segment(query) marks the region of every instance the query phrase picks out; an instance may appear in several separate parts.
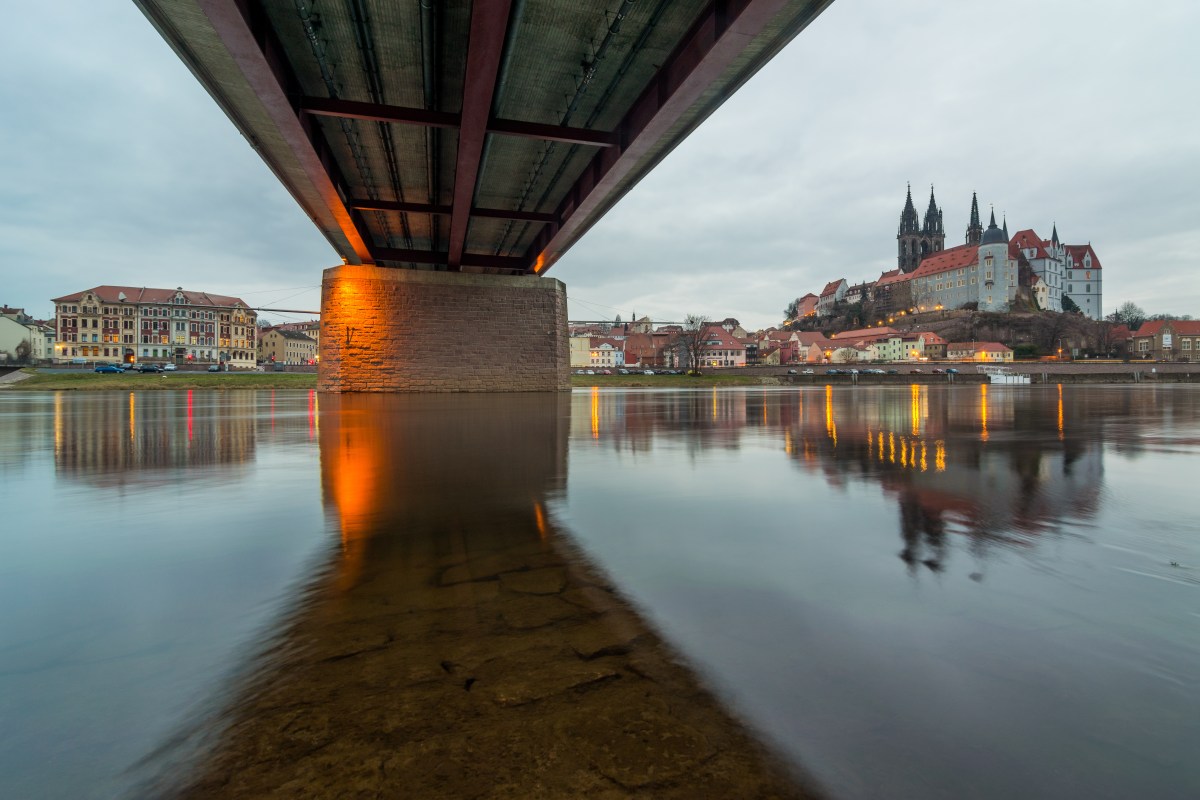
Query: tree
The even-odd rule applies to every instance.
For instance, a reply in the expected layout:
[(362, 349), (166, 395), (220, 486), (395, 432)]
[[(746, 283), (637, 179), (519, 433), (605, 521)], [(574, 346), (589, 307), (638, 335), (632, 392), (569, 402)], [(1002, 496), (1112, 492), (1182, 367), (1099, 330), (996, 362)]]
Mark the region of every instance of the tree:
[(1063, 313), (1066, 314), (1078, 314), (1082, 313), (1079, 308), (1079, 304), (1066, 295), (1064, 293), (1062, 301)]
[(15, 347), (15, 361), (22, 363), (29, 363), (31, 360), (32, 349), (30, 340), (24, 339)]
[(785, 320), (791, 320), (795, 319), (798, 313), (799, 303), (799, 298), (792, 300), (784, 311)]
[(1136, 331), (1147, 318), (1146, 312), (1141, 307), (1130, 301), (1126, 301), (1110, 316), (1114, 322), (1126, 325), (1132, 331)]
[(701, 364), (704, 342), (711, 320), (706, 316), (693, 314), (689, 314), (685, 319), (682, 331), (677, 332), (673, 338), (670, 346), (677, 355), (679, 361), (683, 362), (687, 369), (699, 372)]

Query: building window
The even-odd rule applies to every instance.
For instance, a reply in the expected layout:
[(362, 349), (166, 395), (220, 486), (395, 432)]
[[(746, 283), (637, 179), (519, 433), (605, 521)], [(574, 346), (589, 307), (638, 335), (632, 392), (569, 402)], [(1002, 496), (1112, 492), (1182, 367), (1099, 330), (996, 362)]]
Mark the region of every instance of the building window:
[(1191, 350), (1192, 339), (1182, 339), (1182, 346), (1181, 344), (1183, 350)]

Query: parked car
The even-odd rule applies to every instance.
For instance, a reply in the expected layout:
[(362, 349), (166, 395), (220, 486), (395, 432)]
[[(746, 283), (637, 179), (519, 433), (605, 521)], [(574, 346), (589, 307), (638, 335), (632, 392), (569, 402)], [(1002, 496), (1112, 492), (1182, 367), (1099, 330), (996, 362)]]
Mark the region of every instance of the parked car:
[(176, 365), (172, 363), (166, 363), (163, 367), (163, 371), (176, 371), (177, 369)]
[(896, 369), (888, 369), (885, 374), (894, 375), (899, 374), (899, 371)]
[(618, 374), (623, 375), (627, 375), (629, 374), (629, 370), (625, 369), (621, 368), (623, 369), (618, 369)]
[(811, 375), (815, 374), (813, 369), (811, 368), (806, 368), (801, 371), (801, 374), (810, 375)]
[(923, 372), (920, 368), (909, 369), (909, 374), (922, 374)]
[(613, 375), (612, 370), (608, 369), (603, 369), (599, 371), (599, 374), (606, 375)]
[(213, 365), (208, 366), (207, 371), (210, 372), (220, 372), (221, 370), (220, 365), (216, 364), (211, 364)]
[(786, 371), (788, 375), (797, 375), (798, 373), (796, 369), (790, 369)]
[(110, 364), (102, 364), (94, 368), (94, 372), (99, 373), (105, 373), (120, 374), (124, 371), (120, 367)]
[(163, 371), (163, 369), (160, 365), (151, 363), (139, 363), (133, 368), (140, 373), (158, 373)]
[(837, 375), (842, 374), (842, 371), (836, 368), (830, 368), (825, 371), (825, 375)]
[(933, 368), (932, 371), (933, 374), (944, 374), (944, 370), (941, 368)]
[(653, 375), (656, 373), (652, 370), (644, 370), (643, 373), (645, 375)]
[(944, 370), (946, 374), (959, 374), (959, 370), (956, 368), (948, 368)]
[(589, 370), (585, 370), (585, 374), (588, 375), (594, 375), (595, 371), (591, 369), (587, 369)]

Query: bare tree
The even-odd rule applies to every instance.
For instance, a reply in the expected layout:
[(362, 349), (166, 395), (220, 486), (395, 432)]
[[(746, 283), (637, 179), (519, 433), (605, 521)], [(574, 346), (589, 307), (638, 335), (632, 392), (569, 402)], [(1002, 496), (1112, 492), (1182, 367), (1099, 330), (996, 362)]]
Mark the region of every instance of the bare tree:
[(24, 339), (15, 347), (15, 360), (20, 363), (31, 363), (32, 349), (30, 340)]
[(689, 370), (699, 372), (701, 364), (705, 338), (712, 321), (707, 316), (694, 314), (689, 314), (685, 319), (683, 329), (675, 334), (669, 346), (676, 355), (677, 359)]
[(1141, 307), (1130, 301), (1126, 301), (1117, 308), (1115, 312), (1111, 315), (1112, 321), (1126, 325), (1129, 329), (1134, 331), (1138, 329), (1147, 318), (1146, 312)]

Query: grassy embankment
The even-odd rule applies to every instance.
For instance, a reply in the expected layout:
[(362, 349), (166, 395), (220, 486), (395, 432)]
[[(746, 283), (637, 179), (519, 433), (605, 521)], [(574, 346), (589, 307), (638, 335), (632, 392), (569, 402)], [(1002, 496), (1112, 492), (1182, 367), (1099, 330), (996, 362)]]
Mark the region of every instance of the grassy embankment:
[(119, 390), (123, 391), (144, 390), (211, 389), (217, 390), (240, 389), (311, 389), (316, 387), (316, 374), (268, 373), (205, 373), (182, 371), (173, 373), (147, 374), (134, 373), (114, 374), (88, 372), (68, 373), (45, 373), (27, 369), (31, 376), (12, 385), (9, 390)]

